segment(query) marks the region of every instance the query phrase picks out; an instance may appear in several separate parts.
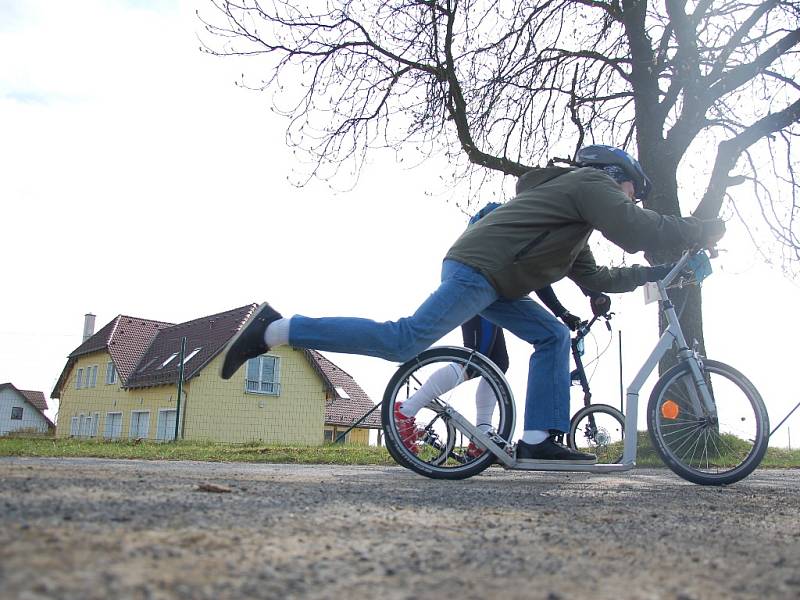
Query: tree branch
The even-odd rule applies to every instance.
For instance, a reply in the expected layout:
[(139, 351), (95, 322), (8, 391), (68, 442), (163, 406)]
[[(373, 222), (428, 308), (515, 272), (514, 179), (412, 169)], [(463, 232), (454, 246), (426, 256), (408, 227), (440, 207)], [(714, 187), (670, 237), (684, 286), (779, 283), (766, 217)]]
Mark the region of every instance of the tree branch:
[[(453, 44), (453, 33), (455, 10), (449, 10), (448, 13), (444, 45), (446, 61), (446, 77), (448, 85), (449, 99), (447, 105), (449, 113), (455, 124), (458, 137), (462, 147), (470, 161), (474, 164), (484, 166), (511, 175), (520, 176), (528, 171), (530, 167), (503, 157), (493, 156), (477, 148), (472, 136), (470, 129), (466, 104), (460, 82), (458, 78), (452, 50)], [(457, 4), (457, 0), (453, 1)]]
[[(736, 89), (762, 72), (771, 64), (793, 47), (800, 44), (800, 29), (795, 29), (764, 52), (759, 55), (756, 59), (749, 63), (740, 65), (719, 76), (714, 84), (709, 87), (708, 94), (704, 96), (706, 106), (710, 106), (714, 102), (729, 92)], [(706, 84), (711, 81), (707, 77)]]
[(713, 67), (707, 78), (710, 81), (714, 81), (720, 77), (724, 71), (732, 54), (740, 45), (745, 36), (749, 33), (762, 16), (772, 10), (777, 4), (777, 0), (762, 0), (762, 3), (755, 8), (751, 14), (734, 33), (729, 39), (722, 51), (718, 54)]
[(709, 184), (703, 198), (692, 215), (706, 219), (715, 218), (719, 213), (726, 190), (730, 184), (729, 174), (744, 151), (762, 138), (800, 121), (800, 100), (798, 100), (780, 112), (770, 114), (751, 125), (734, 137), (719, 144), (717, 155)]

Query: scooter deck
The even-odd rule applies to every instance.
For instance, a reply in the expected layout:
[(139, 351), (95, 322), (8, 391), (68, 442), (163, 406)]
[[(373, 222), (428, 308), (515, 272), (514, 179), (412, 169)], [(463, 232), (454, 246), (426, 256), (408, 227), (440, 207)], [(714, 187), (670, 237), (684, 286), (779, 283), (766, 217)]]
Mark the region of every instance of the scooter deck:
[(579, 472), (599, 473), (618, 472), (630, 470), (635, 467), (635, 463), (619, 463), (607, 464), (603, 463), (587, 464), (563, 463), (554, 463), (551, 461), (542, 461), (519, 459), (510, 464), (505, 464), (501, 462), (501, 466), (509, 470), (544, 471)]

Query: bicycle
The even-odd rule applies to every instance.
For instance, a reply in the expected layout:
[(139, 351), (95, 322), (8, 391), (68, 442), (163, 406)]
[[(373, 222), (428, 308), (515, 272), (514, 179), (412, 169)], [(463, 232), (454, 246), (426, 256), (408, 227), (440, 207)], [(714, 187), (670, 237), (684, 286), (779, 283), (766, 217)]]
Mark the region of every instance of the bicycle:
[[(487, 358), (476, 351), (454, 346), (433, 347), (401, 365), (388, 383), (381, 406), (382, 422), (388, 451), (399, 464), (427, 477), (442, 479), (464, 479), (478, 474), (496, 462), (505, 469), (605, 473), (630, 470), (636, 466), (639, 392), (658, 362), (673, 346), (677, 347), (677, 363), (659, 378), (651, 393), (647, 407), (647, 427), (656, 452), (668, 467), (684, 479), (701, 485), (725, 485), (744, 479), (759, 465), (767, 448), (769, 436), (769, 418), (761, 396), (751, 382), (737, 370), (723, 363), (701, 357), (696, 348), (688, 346), (667, 290), (672, 285), (698, 284), (711, 273), (708, 251), (685, 251), (668, 275), (654, 284), (667, 327), (627, 389), (622, 438), (623, 446), (621, 462), (578, 465), (516, 459), (511, 439), (515, 425), (515, 405), (511, 389), (502, 372)], [(405, 445), (394, 417), (396, 403), (404, 401), (435, 371), (447, 363), (454, 363), (475, 375), (443, 396), (437, 397), (416, 415), (417, 429)], [(495, 396), (495, 408), (490, 429), (486, 432), (476, 426), (474, 415), (474, 388), (483, 376)], [(470, 441), (485, 451), (473, 457), (466, 452)], [(591, 415), (602, 405), (589, 405)], [(571, 444), (577, 438), (571, 427)]]
[[(622, 460), (621, 443), (623, 439), (625, 423), (623, 413), (613, 406), (606, 404), (592, 404), (592, 395), (582, 359), (585, 341), (593, 325), (602, 317), (594, 316), (591, 320), (582, 322), (571, 340), (571, 351), (575, 367), (570, 376), (571, 383), (580, 385), (583, 392), (583, 407), (572, 416), (568, 433), (566, 435), (566, 442), (572, 449), (590, 452), (596, 455), (600, 463), (618, 463)], [(608, 331), (612, 331), (610, 323), (613, 313), (602, 315)]]

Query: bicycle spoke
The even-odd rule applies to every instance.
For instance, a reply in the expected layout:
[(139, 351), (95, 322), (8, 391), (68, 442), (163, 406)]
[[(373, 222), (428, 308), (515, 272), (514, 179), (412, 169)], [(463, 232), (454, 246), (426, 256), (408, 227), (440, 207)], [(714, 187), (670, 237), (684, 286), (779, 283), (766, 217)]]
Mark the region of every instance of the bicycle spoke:
[[(677, 447), (673, 446), (673, 450), (676, 454), (680, 452), (685, 446), (691, 442), (696, 431), (700, 430), (700, 427), (694, 427), (684, 432), (684, 437), (677, 439)], [(674, 433), (680, 433), (679, 431)]]
[(691, 406), (699, 406), (705, 413), (706, 408), (687, 366), (674, 369), (672, 378), (659, 381), (651, 397), (648, 409), (648, 422), (653, 437), (659, 440), (656, 449), (668, 465), (682, 476), (697, 483), (729, 483), (740, 480), (755, 468), (766, 450), (768, 426), (762, 400), (750, 383), (740, 374), (726, 365), (705, 359), (704, 364), (704, 380), (711, 394), (712, 413), (697, 415)]

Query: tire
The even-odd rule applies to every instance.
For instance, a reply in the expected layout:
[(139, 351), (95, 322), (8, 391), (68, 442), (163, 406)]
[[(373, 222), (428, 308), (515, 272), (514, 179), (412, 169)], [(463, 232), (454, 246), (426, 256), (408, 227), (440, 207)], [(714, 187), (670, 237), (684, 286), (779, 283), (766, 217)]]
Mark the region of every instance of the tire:
[(569, 447), (575, 450), (596, 454), (600, 464), (612, 464), (621, 462), (623, 455), (624, 427), (625, 421), (624, 415), (617, 409), (609, 405), (601, 404), (594, 404), (584, 407), (573, 416), (570, 422), (570, 428), (567, 440)]
[[(443, 410), (447, 405), (476, 426), (475, 390), (480, 378), (485, 378), (495, 399), (491, 426), (502, 439), (508, 441), (514, 430), (514, 407), (512, 394), (503, 374), (487, 357), (468, 349), (459, 347), (436, 347), (425, 351), (400, 366), (387, 385), (382, 402), (381, 415), (387, 450), (397, 463), (423, 476), (438, 479), (464, 479), (480, 473), (494, 463), (495, 456), (486, 450), (478, 457), (469, 457), (466, 452), (470, 439)], [(417, 433), (414, 440), (404, 444), (395, 417), (395, 405), (409, 399), (433, 373), (451, 363), (466, 368), (475, 376), (437, 397), (418, 412), (415, 418)]]
[(769, 435), (769, 419), (762, 398), (751, 382), (735, 369), (723, 363), (703, 359), (702, 364), (705, 379), (711, 390), (717, 412), (716, 416), (694, 415), (688, 406), (690, 394), (697, 393), (688, 362), (684, 362), (671, 368), (657, 382), (651, 394), (647, 410), (647, 420), (650, 436), (656, 451), (669, 468), (686, 480), (703, 485), (724, 485), (734, 483), (748, 476), (760, 463), (768, 447)]

